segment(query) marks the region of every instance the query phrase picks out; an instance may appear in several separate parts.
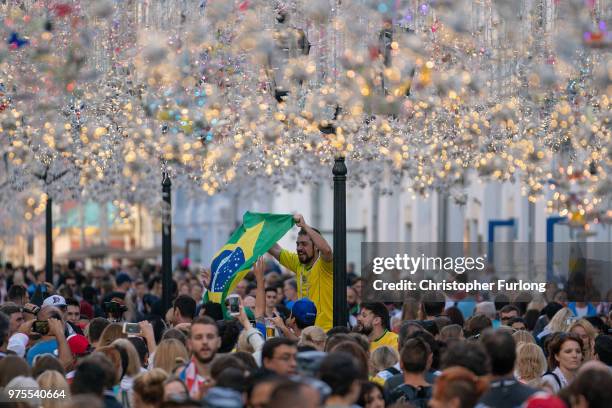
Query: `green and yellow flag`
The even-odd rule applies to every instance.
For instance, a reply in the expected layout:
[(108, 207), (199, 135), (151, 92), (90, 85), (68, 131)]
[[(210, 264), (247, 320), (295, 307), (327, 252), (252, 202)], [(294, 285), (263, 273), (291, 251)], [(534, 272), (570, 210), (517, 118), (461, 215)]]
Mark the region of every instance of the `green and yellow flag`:
[(208, 300), (222, 304), (227, 294), (231, 293), (238, 282), (243, 279), (257, 259), (264, 254), (294, 226), (293, 214), (285, 214), (253, 213), (247, 211), (243, 217), (243, 223), (231, 236), (227, 243), (214, 255), (211, 266), (210, 286), (208, 292)]

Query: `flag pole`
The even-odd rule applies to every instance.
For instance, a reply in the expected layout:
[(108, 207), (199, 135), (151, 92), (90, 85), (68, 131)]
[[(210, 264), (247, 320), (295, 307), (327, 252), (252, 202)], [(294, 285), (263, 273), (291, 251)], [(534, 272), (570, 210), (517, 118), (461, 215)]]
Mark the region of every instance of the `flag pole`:
[(46, 243), (45, 248), (46, 252), (45, 271), (45, 278), (46, 282), (53, 283), (53, 238), (52, 234), (53, 230), (52, 203), (52, 200), (49, 196), (46, 203), (45, 236), (45, 241)]
[(348, 321), (347, 305), (346, 278), (346, 189), (347, 168), (344, 157), (337, 157), (332, 170), (334, 183), (334, 202), (333, 225), (333, 314), (333, 326), (346, 326)]
[(172, 294), (172, 237), (171, 233), (172, 225), (171, 188), (171, 181), (168, 173), (165, 169), (162, 174), (162, 194), (163, 204), (162, 213), (162, 312), (165, 314), (170, 307)]

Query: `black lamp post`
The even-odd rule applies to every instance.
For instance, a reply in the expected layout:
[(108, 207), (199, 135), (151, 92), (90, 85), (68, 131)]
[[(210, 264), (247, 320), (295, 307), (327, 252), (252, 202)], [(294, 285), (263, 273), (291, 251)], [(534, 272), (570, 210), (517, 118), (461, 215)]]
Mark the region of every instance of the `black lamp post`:
[(171, 232), (172, 226), (171, 187), (171, 181), (168, 173), (165, 170), (162, 174), (162, 198), (164, 202), (162, 213), (162, 309), (164, 315), (170, 307), (171, 303), (172, 292), (172, 241)]
[(333, 166), (334, 192), (333, 233), (333, 322), (333, 326), (346, 326), (348, 321), (347, 303), (346, 294), (346, 228), (346, 180), (347, 170), (344, 157), (337, 157)]
[(45, 282), (53, 283), (53, 242), (52, 231), (53, 227), (52, 212), (52, 199), (48, 196), (46, 203), (46, 222), (45, 227), (46, 249), (45, 277)]

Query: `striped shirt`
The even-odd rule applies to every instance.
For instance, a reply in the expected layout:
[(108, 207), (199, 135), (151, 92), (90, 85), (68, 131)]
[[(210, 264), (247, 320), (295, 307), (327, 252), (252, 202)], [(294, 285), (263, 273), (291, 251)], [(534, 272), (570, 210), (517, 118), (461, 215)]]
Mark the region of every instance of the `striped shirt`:
[(190, 397), (194, 399), (200, 399), (202, 386), (208, 381), (205, 377), (201, 376), (198, 372), (197, 365), (194, 357), (192, 357), (191, 361), (186, 365), (184, 369), (178, 377), (186, 384)]

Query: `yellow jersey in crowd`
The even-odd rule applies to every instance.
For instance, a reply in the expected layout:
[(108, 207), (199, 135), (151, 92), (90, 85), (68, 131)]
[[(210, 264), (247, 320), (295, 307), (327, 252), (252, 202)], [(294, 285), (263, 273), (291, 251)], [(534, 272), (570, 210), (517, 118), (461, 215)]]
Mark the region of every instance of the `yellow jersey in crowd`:
[(398, 346), (398, 335), (391, 331), (385, 330), (384, 334), (377, 339), (373, 340), (370, 344), (370, 352), (372, 352), (379, 347), (384, 346), (389, 346), (396, 350), (397, 350)]
[(282, 265), (295, 273), (298, 287), (298, 298), (308, 297), (316, 306), (317, 310), (317, 314), (315, 325), (326, 331), (333, 327), (333, 262), (326, 262), (319, 256), (310, 268), (300, 263), (297, 253), (293, 253), (284, 249), (280, 253), (279, 260)]

